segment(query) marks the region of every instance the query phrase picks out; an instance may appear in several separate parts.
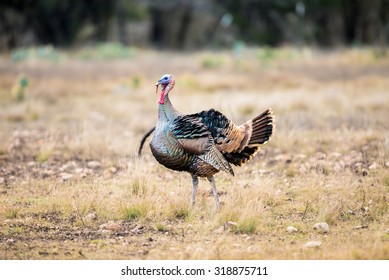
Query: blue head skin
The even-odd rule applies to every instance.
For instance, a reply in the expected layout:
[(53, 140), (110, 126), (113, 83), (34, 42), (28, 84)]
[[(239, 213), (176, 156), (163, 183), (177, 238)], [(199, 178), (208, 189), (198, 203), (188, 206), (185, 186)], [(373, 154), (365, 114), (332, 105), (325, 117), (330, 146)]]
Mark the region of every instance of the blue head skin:
[(173, 77), (169, 74), (166, 74), (162, 76), (160, 80), (157, 81), (156, 86), (156, 93), (158, 90), (158, 86), (161, 85), (162, 87), (162, 89), (163, 91), (170, 82), (172, 78)]

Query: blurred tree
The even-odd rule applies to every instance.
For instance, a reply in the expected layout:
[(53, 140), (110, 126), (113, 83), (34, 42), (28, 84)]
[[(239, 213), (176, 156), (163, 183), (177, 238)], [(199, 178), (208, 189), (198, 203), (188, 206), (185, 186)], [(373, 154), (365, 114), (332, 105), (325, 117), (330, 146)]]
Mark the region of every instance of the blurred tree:
[(358, 0), (344, 0), (342, 2), (346, 39), (347, 43), (387, 43), (389, 38), (389, 0), (372, 0), (368, 1)]
[(43, 44), (52, 44), (56, 46), (68, 46), (93, 42), (114, 41), (134, 45), (138, 44), (179, 49), (188, 49), (216, 45), (232, 44), (235, 39), (256, 44), (278, 45), (286, 43), (301, 44), (316, 44), (322, 46), (332, 46), (342, 44), (387, 44), (389, 40), (389, 0), (212, 0), (166, 0), (162, 1), (144, 0), (23, 0), (1, 0), (0, 5), (0, 50), (24, 46)]
[(0, 4), (0, 19), (1, 43), (0, 47), (7, 47), (11, 48), (24, 45), (26, 33), (33, 37), (33, 43), (44, 44), (51, 44), (65, 46), (72, 44), (81, 28), (87, 21), (91, 21), (96, 27), (96, 39), (105, 40), (108, 32), (108, 23), (113, 14), (115, 5), (115, 1), (94, 0), (87, 1), (69, 0), (3, 0)]
[(196, 1), (184, 0), (167, 0), (163, 1), (150, 1), (150, 9), (152, 24), (152, 28), (151, 39), (154, 44), (160, 47), (177, 48), (196, 48), (208, 45), (215, 35), (213, 31), (217, 29), (220, 20), (223, 14), (224, 9), (220, 8), (215, 1), (200, 0)]

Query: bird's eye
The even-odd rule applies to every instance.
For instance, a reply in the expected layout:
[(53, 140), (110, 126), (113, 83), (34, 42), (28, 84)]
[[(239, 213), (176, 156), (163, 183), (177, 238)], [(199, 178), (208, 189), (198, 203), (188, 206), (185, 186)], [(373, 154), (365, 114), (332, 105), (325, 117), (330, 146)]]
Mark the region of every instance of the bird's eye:
[(169, 78), (167, 77), (163, 78), (166, 80)]

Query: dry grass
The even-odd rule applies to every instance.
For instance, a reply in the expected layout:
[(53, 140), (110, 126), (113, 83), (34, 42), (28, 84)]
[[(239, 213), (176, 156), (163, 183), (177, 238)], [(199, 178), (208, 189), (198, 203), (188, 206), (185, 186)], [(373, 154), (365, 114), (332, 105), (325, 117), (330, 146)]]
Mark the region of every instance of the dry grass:
[[(61, 61), (51, 62), (32, 59), (14, 64), (4, 57), (0, 59), (0, 198), (0, 259), (334, 259), (389, 259), (389, 216), (388, 212), (389, 176), (389, 103), (388, 92), (389, 58), (374, 56), (374, 50), (342, 50), (326, 53), (309, 50), (282, 49), (278, 50), (247, 49), (236, 58), (232, 52), (185, 54), (161, 53), (137, 50), (123, 60), (80, 60), (75, 54), (67, 54)], [(213, 209), (213, 199), (208, 181), (200, 181), (197, 204), (190, 208), (191, 179), (188, 174), (173, 172), (159, 165), (153, 158), (147, 146), (141, 159), (135, 157), (141, 136), (156, 123), (157, 99), (152, 85), (164, 73), (175, 74), (177, 82), (170, 99), (181, 112), (194, 112), (213, 107), (240, 123), (269, 107), (273, 107), (277, 122), (277, 133), (253, 161), (241, 168), (235, 168), (236, 177), (218, 173), (216, 181), (223, 205), (216, 214)], [(9, 94), (19, 74), (27, 75), (29, 82), (25, 102), (15, 102)], [(329, 233), (321, 234), (311, 228), (318, 222), (327, 222), (331, 228)], [(321, 248), (305, 248), (303, 244), (313, 240), (322, 242)], [(287, 233), (287, 226), (294, 226), (299, 232)]]

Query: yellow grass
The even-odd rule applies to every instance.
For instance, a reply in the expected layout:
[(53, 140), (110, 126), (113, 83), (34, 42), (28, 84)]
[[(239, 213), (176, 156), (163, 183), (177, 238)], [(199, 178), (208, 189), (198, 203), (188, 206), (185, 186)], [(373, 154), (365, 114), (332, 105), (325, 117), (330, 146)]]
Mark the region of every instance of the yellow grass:
[[(272, 51), (271, 57), (261, 49), (246, 49), (240, 58), (228, 51), (218, 53), (208, 52), (179, 54), (137, 50), (133, 57), (123, 60), (81, 60), (74, 54), (67, 54), (63, 61), (53, 62), (34, 60), (12, 63), (3, 55), (1, 59), (0, 103), (0, 259), (389, 259), (389, 205), (389, 57), (374, 57), (374, 50), (339, 50), (329, 53), (306, 49), (300, 50), (286, 48)], [(136, 157), (139, 142), (143, 134), (155, 124), (157, 116), (157, 97), (153, 84), (165, 72), (176, 76), (176, 86), (170, 97), (178, 111), (191, 113), (213, 107), (223, 112), (238, 124), (272, 106), (276, 116), (277, 129), (273, 138), (249, 164), (235, 169), (236, 177), (221, 173), (215, 176), (222, 205), (218, 212), (214, 212), (214, 202), (208, 181), (201, 179), (196, 206), (190, 207), (191, 180), (188, 174), (167, 170), (155, 161), (146, 144), (142, 158)], [(9, 94), (20, 73), (29, 78), (25, 101), (16, 103)], [(314, 231), (313, 224), (327, 222), (331, 230), (324, 234)], [(322, 241), (320, 248), (304, 248), (307, 241)], [(288, 225), (297, 228), (297, 233), (287, 233)], [(93, 166), (95, 160), (101, 164)]]

